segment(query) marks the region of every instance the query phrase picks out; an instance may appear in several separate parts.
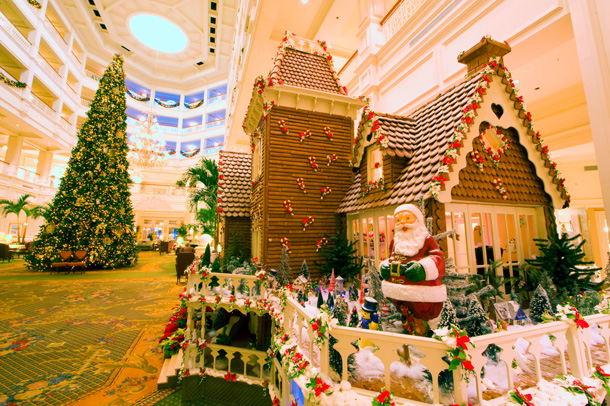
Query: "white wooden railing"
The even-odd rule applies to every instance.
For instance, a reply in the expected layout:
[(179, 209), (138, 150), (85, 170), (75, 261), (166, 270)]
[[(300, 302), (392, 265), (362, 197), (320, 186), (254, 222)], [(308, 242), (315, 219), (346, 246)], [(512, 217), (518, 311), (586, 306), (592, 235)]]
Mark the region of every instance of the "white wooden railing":
[(58, 46), (62, 51), (66, 51), (67, 48), (67, 44), (63, 37), (60, 35), (53, 23), (47, 18), (44, 19), (44, 24), (47, 30), (53, 38)]
[[(4, 87), (15, 93), (19, 96), (23, 96), (23, 88), (19, 88), (12, 86), (9, 85), (3, 82), (0, 82)], [(0, 67), (0, 73), (6, 77), (10, 79), (11, 79), (15, 80), (13, 76), (8, 73), (7, 71)]]
[(60, 82), (61, 78), (60, 74), (52, 67), (46, 59), (39, 54), (40, 55), (37, 55), (36, 59), (39, 65), (43, 70), (49, 74), (55, 83)]
[(31, 45), (29, 42), (3, 13), (0, 12), (0, 25), (26, 52), (29, 52)]
[(92, 102), (91, 100), (83, 99), (85, 98), (80, 98), (80, 105), (88, 109), (91, 107)]
[(101, 80), (101, 76), (93, 72), (86, 69), (84, 69), (84, 72), (85, 76), (97, 82), (98, 82)]
[[(348, 359), (369, 349), (357, 350), (353, 344), (357, 339), (374, 349), (369, 356), (377, 358), (377, 365), (383, 365), (376, 375), (367, 371), (377, 387), (394, 392), (398, 404), (423, 405), (427, 403), (440, 404), (442, 399), (453, 398), (452, 403), (462, 404), (468, 402), (480, 405), (485, 400), (496, 406), (508, 403), (508, 392), (515, 387), (532, 387), (543, 379), (568, 373), (580, 379), (590, 376), (596, 364), (608, 364), (610, 360), (610, 315), (600, 314), (584, 317), (591, 324), (600, 328), (578, 329), (571, 323), (560, 321), (516, 328), (470, 339), (475, 347), (470, 349), (474, 371), (469, 384), (462, 378), (462, 367), (453, 372), (453, 393), (442, 393), (438, 376), (449, 367), (443, 358), (449, 348), (443, 342), (430, 338), (337, 326), (332, 327), (330, 334), (336, 341), (333, 348), (341, 355), (342, 371), (340, 376), (330, 366), (329, 339), (319, 346), (314, 344), (315, 333), (309, 324), (315, 315), (289, 296), (283, 309), (283, 329), (293, 337), (301, 352), (322, 375), (330, 377), (338, 384), (342, 381), (350, 382), (355, 393), (369, 399), (378, 393), (365, 389), (362, 382), (348, 372)], [(273, 359), (270, 373), (263, 368), (266, 353), (259, 351), (207, 343), (205, 350), (199, 350), (194, 342), (205, 336), (205, 317), (196, 325), (195, 312), (203, 308), (199, 298), (206, 295), (206, 306), (240, 309), (240, 302), (229, 304), (225, 298), (216, 305), (212, 299), (223, 292), (245, 279), (252, 301), (257, 278), (252, 276), (210, 273), (205, 280), (197, 274), (189, 275), (185, 292), (192, 296), (188, 303), (188, 317), (186, 335), (192, 342), (185, 350), (184, 367), (193, 370), (203, 369), (216, 371), (217, 376), (230, 372), (258, 383), (265, 378), (282, 398), (281, 404), (289, 404), (291, 399), (289, 391), (290, 380), (277, 359)], [(395, 363), (401, 363), (403, 370), (407, 362), (429, 372), (429, 380), (420, 382), (418, 387), (426, 392), (416, 399), (415, 394), (404, 391), (405, 380), (414, 379), (396, 375), (395, 371), (400, 370)], [(492, 379), (503, 379), (503, 383), (495, 393), (486, 393), (489, 383)], [(496, 345), (497, 361), (492, 361), (486, 351)], [(493, 365), (497, 372), (485, 374), (485, 383), (481, 375)], [(212, 289), (208, 285), (214, 276), (219, 286)], [(423, 358), (415, 357), (405, 358), (405, 353), (423, 354)], [(250, 310), (260, 313), (266, 311), (252, 306)], [(267, 291), (263, 288), (260, 297), (267, 298)], [(515, 363), (522, 369), (513, 369)], [(302, 385), (298, 378), (295, 383)]]
[(56, 117), (55, 116), (55, 111), (44, 102), (32, 93), (31, 96), (30, 101), (31, 99), (32, 104), (41, 110), (46, 114), (52, 118)]
[(384, 18), (381, 23), (385, 40), (388, 41), (417, 11), (425, 2), (427, 0), (403, 0), (393, 8)]

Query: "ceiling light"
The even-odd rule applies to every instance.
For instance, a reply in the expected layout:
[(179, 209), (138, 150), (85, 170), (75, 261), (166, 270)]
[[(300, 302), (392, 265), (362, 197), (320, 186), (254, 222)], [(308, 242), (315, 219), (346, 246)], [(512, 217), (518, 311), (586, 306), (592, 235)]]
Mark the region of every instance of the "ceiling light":
[(160, 52), (173, 53), (179, 52), (185, 49), (187, 45), (187, 38), (183, 31), (178, 26), (163, 18), (151, 15), (141, 14), (133, 17), (129, 22), (129, 26), (131, 31), (136, 38), (145, 45)]
[(306, 4), (308, 1), (309, 0), (301, 0), (303, 4)]

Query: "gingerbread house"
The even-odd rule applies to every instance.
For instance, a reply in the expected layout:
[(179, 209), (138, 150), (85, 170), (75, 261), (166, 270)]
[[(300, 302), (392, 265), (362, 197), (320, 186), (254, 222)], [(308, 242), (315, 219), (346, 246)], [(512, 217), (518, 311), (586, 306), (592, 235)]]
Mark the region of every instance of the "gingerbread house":
[(250, 181), (251, 171), (251, 154), (223, 151), (219, 155), (218, 207), (217, 222), (218, 226), (216, 240), (220, 243), (225, 251), (230, 253), (241, 250), (249, 260), (251, 243), (250, 220), (250, 195), (251, 185)]
[(361, 255), (380, 261), (388, 257), (394, 226), (393, 209), (402, 203), (415, 203), (424, 198), (427, 217), (431, 219), (433, 231), (437, 234), (455, 228), (455, 234), (439, 242), (447, 257), (451, 257), (460, 272), (483, 272), (491, 267), (494, 261), (502, 260), (505, 275), (513, 275), (519, 265), (536, 253), (534, 238), (544, 238), (551, 220), (546, 206), (561, 208), (569, 204), (569, 197), (539, 133), (535, 130), (531, 114), (527, 111), (502, 58), (511, 47), (484, 37), (478, 45), (460, 55), (459, 61), (468, 65), (468, 75), (464, 80), (407, 116), (396, 116), (364, 110), (353, 149), (354, 181), (337, 211), (347, 216), (350, 237), (356, 241)]
[(251, 205), (252, 255), (270, 268), (278, 268), (283, 247), (290, 249), (290, 260), (295, 268), (305, 259), (321, 259), (317, 252), (324, 241), (324, 235), (335, 232), (335, 215), (352, 181), (352, 172), (349, 163), (354, 131), (354, 120), (365, 103), (347, 95), (332, 67), (331, 60), (324, 43), (303, 40), (287, 33), (282, 42), (270, 74), (266, 77), (261, 76), (256, 80), (243, 127), (251, 139), (252, 153), (252, 186)]

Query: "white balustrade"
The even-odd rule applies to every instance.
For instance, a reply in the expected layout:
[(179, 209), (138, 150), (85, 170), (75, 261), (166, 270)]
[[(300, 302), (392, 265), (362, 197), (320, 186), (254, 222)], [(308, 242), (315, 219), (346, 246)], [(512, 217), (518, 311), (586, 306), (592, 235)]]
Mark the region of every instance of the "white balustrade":
[(80, 99), (80, 105), (88, 109), (91, 107), (92, 102), (93, 101), (81, 98)]
[(52, 36), (57, 45), (59, 46), (62, 51), (66, 51), (67, 47), (67, 44), (64, 39), (59, 33), (56, 28), (47, 18), (44, 19), (44, 24), (47, 32), (49, 32), (50, 36)]
[(53, 119), (55, 116), (55, 111), (40, 99), (34, 95), (32, 94), (30, 99), (32, 104), (42, 111), (51, 118)]
[(20, 45), (23, 50), (29, 52), (31, 45), (29, 42), (3, 13), (0, 12), (0, 26)]
[(61, 80), (61, 76), (59, 74), (41, 55), (37, 55), (36, 59), (40, 67), (51, 76), (55, 83), (59, 82)]
[(97, 74), (86, 69), (84, 69), (84, 72), (85, 76), (97, 82), (98, 82), (101, 80), (101, 76)]
[(67, 120), (62, 117), (61, 116), (60, 123), (60, 124), (65, 130), (70, 131), (71, 129), (71, 125)]
[[(22, 96), (23, 92), (23, 89), (12, 86), (9, 85), (3, 82), (0, 82), (6, 88), (20, 96)], [(0, 67), (0, 73), (7, 78), (15, 80), (7, 71)]]
[(399, 6), (396, 7), (390, 16), (386, 17), (385, 21), (382, 22), (382, 27), (385, 40), (387, 41), (403, 26), (407, 23), (407, 22), (427, 0), (402, 0)]
[[(589, 376), (594, 365), (608, 363), (610, 346), (610, 315), (601, 314), (584, 317), (590, 324), (595, 323), (602, 328), (598, 331), (605, 344), (593, 348), (592, 342), (593, 334), (590, 329), (577, 329), (574, 325), (561, 321), (517, 328), (497, 333), (471, 338), (475, 348), (469, 349), (476, 374), (471, 380), (475, 386), (479, 405), (484, 398), (484, 386), (481, 372), (491, 363), (489, 356), (484, 354), (490, 345), (497, 345), (497, 358), (501, 369), (505, 368), (508, 385), (504, 395), (514, 387), (516, 371), (512, 367), (514, 358), (525, 360), (533, 366), (529, 381), (537, 383), (544, 378), (542, 371), (550, 372), (557, 376), (568, 372), (579, 378)], [(380, 386), (392, 391), (396, 391), (397, 401), (413, 403), (418, 400), (399, 397), (401, 386), (397, 382), (401, 379), (392, 374), (394, 362), (405, 362), (396, 351), (403, 352), (407, 345), (426, 356), (418, 362), (431, 373), (432, 403), (440, 403), (441, 394), (439, 384), (439, 374), (449, 366), (442, 359), (449, 348), (442, 342), (434, 339), (401, 334), (336, 326), (329, 332), (337, 341), (333, 347), (341, 356), (343, 366), (341, 379), (349, 381), (348, 364), (348, 356), (358, 353), (352, 344), (357, 338), (362, 342), (372, 343), (376, 350), (373, 354), (384, 366), (383, 375), (378, 377)], [(284, 309), (284, 330), (296, 336), (300, 349), (323, 374), (329, 375), (329, 353), (328, 340), (320, 349), (312, 344), (314, 335), (309, 323), (313, 317), (293, 299), (289, 298)], [(472, 398), (468, 399), (468, 393), (466, 384), (461, 377), (462, 369), (458, 368), (453, 374), (454, 392), (453, 390), (454, 403), (474, 402)], [(351, 382), (355, 391), (365, 396), (371, 396), (372, 392), (362, 389), (359, 382)], [(545, 371), (546, 365), (541, 367), (540, 360), (546, 360), (556, 366), (556, 370)], [(527, 354), (518, 353), (523, 347), (527, 347)], [(556, 357), (549, 358), (549, 352), (556, 352)], [(605, 354), (600, 357), (600, 349)], [(554, 348), (549, 348), (549, 341)], [(308, 332), (304, 336), (302, 330)], [(569, 359), (566, 363), (566, 354)]]

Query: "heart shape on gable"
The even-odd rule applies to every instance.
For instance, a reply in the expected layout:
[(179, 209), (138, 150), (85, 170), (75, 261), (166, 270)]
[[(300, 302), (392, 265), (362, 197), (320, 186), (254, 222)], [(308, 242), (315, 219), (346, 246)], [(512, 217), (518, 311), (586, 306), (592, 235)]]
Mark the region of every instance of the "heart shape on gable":
[(501, 105), (494, 103), (491, 104), (491, 109), (492, 111), (496, 116), (499, 120), (502, 116), (504, 111), (503, 112), (503, 108)]

